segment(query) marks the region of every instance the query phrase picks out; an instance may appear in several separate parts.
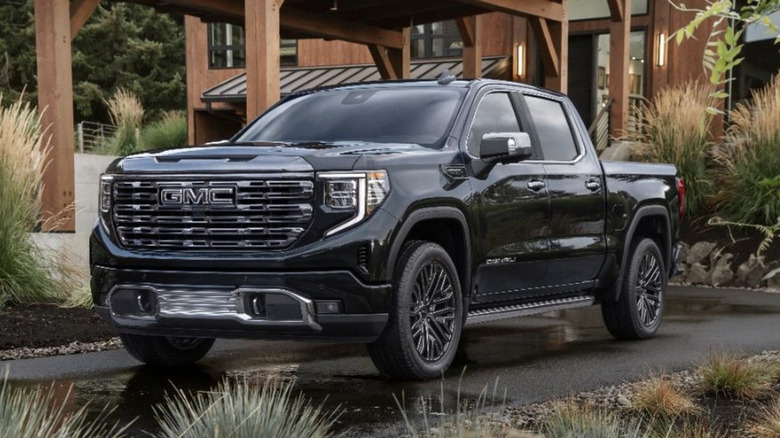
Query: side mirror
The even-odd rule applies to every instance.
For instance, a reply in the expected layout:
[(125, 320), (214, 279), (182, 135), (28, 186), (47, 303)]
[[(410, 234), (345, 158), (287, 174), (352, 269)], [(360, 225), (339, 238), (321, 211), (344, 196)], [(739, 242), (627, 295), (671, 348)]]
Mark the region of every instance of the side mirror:
[(490, 162), (495, 161), (518, 161), (532, 157), (533, 150), (530, 138), (528, 134), (524, 132), (512, 132), (508, 133), (487, 133), (483, 135), (480, 145), (480, 158), (484, 161)]

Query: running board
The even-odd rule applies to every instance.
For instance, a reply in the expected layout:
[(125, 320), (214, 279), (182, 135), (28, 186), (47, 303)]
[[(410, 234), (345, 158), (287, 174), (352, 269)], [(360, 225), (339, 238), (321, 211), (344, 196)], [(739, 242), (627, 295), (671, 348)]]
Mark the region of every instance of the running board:
[(520, 304), (470, 311), (467, 318), (466, 325), (470, 325), (487, 322), (554, 311), (571, 309), (589, 306), (593, 304), (596, 299), (592, 296), (578, 296), (575, 297), (556, 299), (524, 304)]

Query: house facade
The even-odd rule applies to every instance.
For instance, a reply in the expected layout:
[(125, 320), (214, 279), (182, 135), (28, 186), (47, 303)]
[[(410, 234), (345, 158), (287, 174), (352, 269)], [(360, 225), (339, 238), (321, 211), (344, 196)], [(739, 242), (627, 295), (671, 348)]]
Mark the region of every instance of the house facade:
[[(618, 77), (610, 71), (611, 27), (615, 25), (607, 0), (574, 0), (567, 3), (568, 33), (568, 70), (567, 91), (586, 124), (590, 125), (608, 105), (611, 87), (627, 86), (632, 104), (651, 97), (664, 87), (677, 85), (692, 80), (707, 80), (701, 62), (709, 27), (701, 27), (696, 38), (677, 45), (669, 36), (691, 20), (693, 13), (678, 10), (667, 0), (634, 0), (630, 1), (631, 21), (628, 48), (628, 71)], [(239, 25), (205, 21), (189, 15), (186, 21), (188, 120), (190, 143), (197, 144), (227, 138), (237, 131), (246, 121), (246, 102), (244, 29)], [(380, 79), (368, 46), (338, 40), (308, 39), (282, 39), (280, 44), (281, 94), (320, 86)], [(482, 14), (478, 38), (481, 44), (484, 76), (544, 86), (545, 68), (536, 35), (527, 18), (500, 12)], [(462, 72), (463, 41), (454, 19), (410, 26), (411, 77), (435, 78), (445, 66), (457, 75)], [(691, 7), (704, 5), (704, 0), (685, 2)]]

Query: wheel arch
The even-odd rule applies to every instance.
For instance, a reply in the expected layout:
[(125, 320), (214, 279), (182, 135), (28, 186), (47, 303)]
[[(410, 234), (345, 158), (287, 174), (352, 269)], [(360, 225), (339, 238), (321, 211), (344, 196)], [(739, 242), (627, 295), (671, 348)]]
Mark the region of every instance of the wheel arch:
[(461, 288), (464, 300), (470, 297), (471, 274), (471, 240), (468, 223), (464, 214), (461, 210), (455, 207), (440, 206), (442, 207), (429, 207), (416, 210), (409, 214), (400, 227), (393, 240), (388, 257), (388, 277), (392, 281), (402, 246), (407, 240), (425, 240), (439, 244), (448, 252), (458, 270)]
[(637, 239), (646, 237), (651, 238), (659, 245), (664, 262), (665, 272), (668, 275), (672, 254), (671, 221), (669, 212), (664, 206), (654, 204), (639, 207), (634, 215), (623, 241), (619, 272), (615, 284), (612, 299), (617, 301), (623, 291), (623, 286), (628, 260), (631, 254), (631, 247)]

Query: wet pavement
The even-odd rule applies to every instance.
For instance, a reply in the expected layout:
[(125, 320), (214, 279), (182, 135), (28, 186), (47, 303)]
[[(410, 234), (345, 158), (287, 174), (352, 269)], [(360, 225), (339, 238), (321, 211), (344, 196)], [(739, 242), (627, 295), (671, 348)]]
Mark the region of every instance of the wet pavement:
[(474, 400), (485, 387), (491, 394), (496, 387), (501, 400), (505, 391), (508, 404), (524, 404), (638, 379), (659, 371), (671, 372), (690, 367), (715, 350), (747, 354), (780, 348), (780, 294), (684, 287), (671, 287), (663, 324), (657, 338), (641, 342), (622, 342), (612, 339), (602, 324), (599, 307), (593, 307), (472, 326), (466, 329), (456, 362), (442, 380), (427, 382), (394, 382), (383, 378), (375, 370), (362, 345), (273, 341), (218, 341), (213, 351), (197, 366), (172, 372), (141, 366), (122, 351), (115, 351), (4, 362), (0, 366), (9, 365), (9, 376), (13, 385), (53, 384), (62, 398), (73, 385), (69, 409), (76, 409), (87, 403), (95, 414), (106, 405), (117, 408), (113, 417), (124, 422), (136, 418), (132, 433), (156, 432), (152, 406), (162, 402), (174, 386), (191, 391), (208, 391), (223, 379), (262, 379), (272, 376), (295, 380), (297, 388), (317, 403), (324, 402), (326, 411), (340, 405), (345, 410), (337, 426), (338, 431), (357, 436), (380, 436), (398, 426), (401, 419), (394, 396), (411, 407), (422, 397), (438, 401), (443, 394), (446, 405), (453, 406), (459, 390), (462, 396)]

